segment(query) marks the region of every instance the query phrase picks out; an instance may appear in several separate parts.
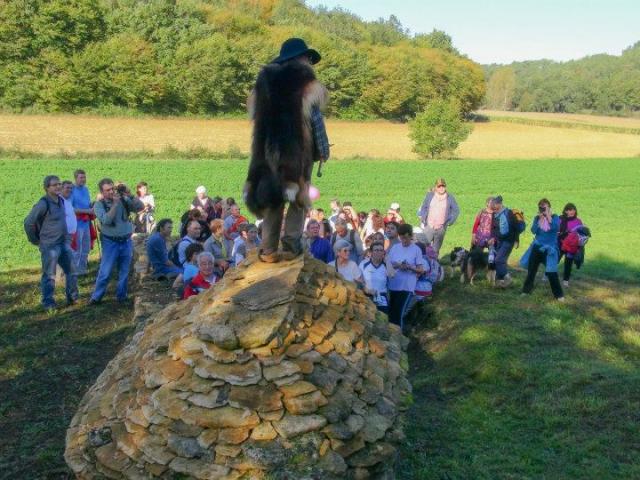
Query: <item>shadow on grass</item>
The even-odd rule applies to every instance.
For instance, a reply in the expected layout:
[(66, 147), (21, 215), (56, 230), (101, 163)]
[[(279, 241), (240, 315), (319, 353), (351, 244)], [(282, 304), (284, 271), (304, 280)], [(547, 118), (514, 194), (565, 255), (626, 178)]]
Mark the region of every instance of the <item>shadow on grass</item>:
[[(410, 349), (411, 378), (414, 388), (414, 404), (407, 416), (412, 419), (397, 476), (406, 479), (529, 478), (640, 478), (640, 465), (635, 457), (640, 440), (640, 433), (635, 426), (640, 418), (640, 290), (637, 285), (586, 278), (575, 283), (568, 292), (567, 304), (554, 303), (547, 284), (539, 284), (531, 297), (519, 297), (520, 275), (513, 290), (496, 291), (483, 284), (472, 287), (449, 279), (438, 292), (431, 309), (439, 324), (435, 329), (417, 328)], [(632, 275), (635, 269), (602, 259), (593, 259), (594, 268), (618, 268), (617, 272)]]
[[(32, 269), (14, 271), (0, 274), (0, 303), (2, 307), (0, 315), (0, 479), (34, 478), (60, 479), (73, 478), (64, 461), (63, 456), (66, 429), (83, 395), (133, 331), (131, 306), (120, 306), (108, 301), (97, 307), (86, 307), (86, 300), (93, 285), (96, 273), (81, 278), (79, 283), (82, 300), (75, 306), (60, 309), (52, 314), (43, 311), (39, 305), (39, 270)], [(58, 287), (58, 301), (64, 296), (62, 287)]]
[[(640, 266), (621, 262), (605, 255), (600, 254), (591, 258), (588, 253), (585, 261), (584, 270), (586, 274), (605, 280), (616, 281), (628, 284), (640, 285)], [(577, 276), (580, 276), (581, 270), (577, 270)]]

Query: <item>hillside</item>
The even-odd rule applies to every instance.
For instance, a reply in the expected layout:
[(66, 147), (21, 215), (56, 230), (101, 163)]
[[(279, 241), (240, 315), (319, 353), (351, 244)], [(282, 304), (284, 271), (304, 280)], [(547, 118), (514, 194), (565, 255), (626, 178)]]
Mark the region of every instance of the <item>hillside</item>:
[(619, 56), (602, 54), (590, 56), (575, 61), (559, 62), (548, 60), (517, 62), (507, 65), (490, 65), (484, 66), (487, 83), (486, 107), (491, 109), (565, 113), (592, 112), (613, 115), (640, 115), (640, 41), (622, 52)]
[(478, 107), (484, 95), (484, 78), (480, 66), (458, 54), (445, 32), (411, 36), (393, 15), (387, 20), (367, 22), (343, 10), (310, 9), (302, 0), (195, 0), (185, 1), (159, 0), (151, 2), (140, 0), (7, 0), (0, 3), (0, 110), (24, 112), (71, 112), (232, 115), (244, 112), (244, 102), (260, 67), (275, 57), (283, 40), (292, 36), (301, 36), (324, 56), (317, 68), (318, 75), (331, 91), (330, 115), (342, 118), (380, 118), (405, 121), (434, 98), (456, 98), (465, 113)]

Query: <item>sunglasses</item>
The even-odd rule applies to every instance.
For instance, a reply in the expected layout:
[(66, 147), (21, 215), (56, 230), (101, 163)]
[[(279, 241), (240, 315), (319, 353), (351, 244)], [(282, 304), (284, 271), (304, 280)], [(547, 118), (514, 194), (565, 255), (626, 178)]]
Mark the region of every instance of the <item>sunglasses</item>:
[(437, 185), (437, 188), (442, 188), (440, 187), (446, 188), (446, 185), (442, 184), (441, 185)]
[(372, 252), (384, 252), (384, 249), (373, 249)]

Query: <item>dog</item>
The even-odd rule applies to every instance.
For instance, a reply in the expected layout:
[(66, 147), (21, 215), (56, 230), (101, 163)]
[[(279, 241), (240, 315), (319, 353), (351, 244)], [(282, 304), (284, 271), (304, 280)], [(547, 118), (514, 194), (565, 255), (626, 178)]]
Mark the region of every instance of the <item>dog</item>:
[(487, 268), (487, 280), (491, 285), (495, 285), (495, 269), (491, 268), (489, 261), (489, 253), (479, 249), (466, 250), (462, 247), (455, 247), (450, 254), (450, 270), (452, 278), (455, 274), (455, 269), (457, 266), (460, 270), (460, 283), (468, 282), (473, 285), (477, 274), (482, 268)]

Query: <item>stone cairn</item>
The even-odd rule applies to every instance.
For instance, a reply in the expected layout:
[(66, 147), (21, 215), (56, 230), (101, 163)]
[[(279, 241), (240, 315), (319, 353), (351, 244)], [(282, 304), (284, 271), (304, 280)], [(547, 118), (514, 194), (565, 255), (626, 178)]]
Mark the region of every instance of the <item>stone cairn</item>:
[(409, 405), (411, 387), (407, 379), (406, 337), (377, 312), (374, 304), (352, 283), (346, 281), (330, 266), (306, 256), (290, 261), (267, 265), (252, 258), (227, 273), (222, 281), (203, 294), (168, 306), (154, 315), (109, 364), (83, 398), (67, 432), (65, 460), (79, 479), (141, 479), (145, 478), (242, 479), (392, 479), (398, 443), (403, 439), (401, 412)]

